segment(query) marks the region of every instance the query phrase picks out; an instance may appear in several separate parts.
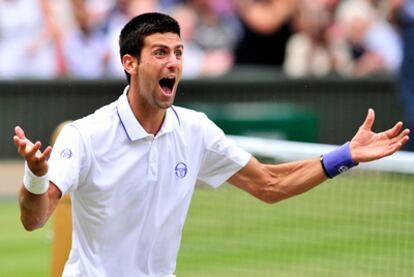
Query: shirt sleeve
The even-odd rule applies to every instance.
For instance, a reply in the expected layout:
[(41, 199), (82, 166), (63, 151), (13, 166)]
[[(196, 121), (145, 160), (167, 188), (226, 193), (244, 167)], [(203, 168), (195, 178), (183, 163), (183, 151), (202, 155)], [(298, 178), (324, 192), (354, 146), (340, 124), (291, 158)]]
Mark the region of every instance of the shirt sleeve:
[(221, 129), (205, 116), (204, 117), (204, 122), (202, 122), (203, 130), (203, 138), (205, 145), (205, 155), (200, 170), (198, 178), (199, 179), (213, 187), (218, 187), (226, 181), (238, 171), (245, 166), (251, 157), (251, 154), (247, 152), (238, 146), (237, 146), (235, 142), (227, 138)]
[(88, 157), (84, 141), (80, 132), (73, 124), (66, 125), (59, 135), (54, 145), (49, 162), (49, 180), (55, 184), (61, 191), (62, 195), (75, 189), (79, 186), (79, 184), (86, 174), (89, 163), (87, 157)]

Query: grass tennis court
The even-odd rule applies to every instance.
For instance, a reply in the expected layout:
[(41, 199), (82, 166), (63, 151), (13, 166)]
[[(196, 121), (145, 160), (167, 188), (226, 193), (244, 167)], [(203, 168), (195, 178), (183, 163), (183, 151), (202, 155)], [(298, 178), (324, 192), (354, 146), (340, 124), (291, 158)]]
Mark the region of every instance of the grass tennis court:
[[(218, 189), (200, 188), (196, 191), (185, 227), (177, 269), (177, 277), (244, 276), (264, 277), (273, 276), (411, 276), (414, 271), (414, 175), (374, 173), (368, 174), (355, 171), (331, 181), (303, 195), (272, 206), (259, 202), (243, 192), (229, 186), (223, 186)], [(50, 251), (52, 234), (50, 222), (46, 229), (30, 233), (25, 232), (19, 223), (17, 202), (13, 199), (0, 201), (1, 228), (0, 247), (0, 276), (14, 277), (21, 276), (48, 276), (50, 267)]]
[(50, 258), (52, 238), (52, 230), (50, 222), (44, 229), (33, 232), (26, 232), (20, 223), (19, 216), (19, 211), (17, 199), (4, 199), (0, 201), (0, 218), (1, 222), (0, 233), (0, 276), (8, 277), (21, 276), (49, 276), (50, 264)]

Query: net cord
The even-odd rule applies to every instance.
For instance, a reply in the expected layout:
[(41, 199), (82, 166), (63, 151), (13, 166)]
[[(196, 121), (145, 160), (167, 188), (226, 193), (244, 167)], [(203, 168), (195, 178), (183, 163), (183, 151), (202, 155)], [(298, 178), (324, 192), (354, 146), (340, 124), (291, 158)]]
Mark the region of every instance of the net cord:
[[(275, 161), (285, 162), (308, 159), (318, 157), (322, 154), (329, 152), (338, 147), (339, 145), (299, 142), (287, 141), (264, 138), (241, 136), (229, 135), (228, 137), (237, 143), (242, 148), (254, 155), (257, 156), (274, 159)], [(414, 153), (405, 151), (398, 151), (397, 153), (379, 160), (366, 163), (361, 163), (358, 167), (358, 169), (390, 172), (399, 173), (414, 174)]]

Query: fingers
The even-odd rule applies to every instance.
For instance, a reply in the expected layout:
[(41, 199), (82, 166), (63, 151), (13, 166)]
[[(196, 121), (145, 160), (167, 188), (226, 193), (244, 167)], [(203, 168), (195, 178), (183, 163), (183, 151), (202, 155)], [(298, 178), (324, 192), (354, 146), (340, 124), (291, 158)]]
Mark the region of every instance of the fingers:
[(24, 132), (22, 128), (18, 126), (16, 126), (15, 129), (15, 135), (13, 138), (14, 144), (16, 145), (18, 149), (18, 153), (20, 154), (24, 153), (24, 151), (26, 147), (31, 145), (32, 144), (31, 141), (27, 139)]
[(394, 153), (399, 150), (402, 146), (403, 144), (401, 142), (397, 142), (395, 143), (390, 145), (384, 150), (383, 157), (388, 156)]
[(368, 111), (366, 118), (364, 122), (361, 126), (361, 128), (367, 130), (371, 130), (375, 119), (375, 115), (374, 110), (370, 108)]
[(17, 148), (17, 152), (22, 156), (25, 156), (26, 145), (26, 141), (20, 139), (16, 136), (13, 137), (14, 141), (14, 145), (15, 144)]
[(385, 145), (382, 146), (382, 152), (379, 158), (388, 156), (394, 153), (400, 149), (403, 145), (405, 143), (404, 140), (398, 140), (396, 136), (395, 138), (390, 141)]
[(410, 129), (404, 129), (404, 130), (400, 132), (401, 126), (396, 126), (400, 124), (396, 124), (393, 128), (385, 132), (386, 136), (384, 138), (384, 146), (385, 144), (390, 145), (392, 145), (396, 143), (401, 143), (402, 145), (408, 141), (409, 139), (408, 135), (410, 131), (408, 130)]
[(43, 162), (47, 160), (49, 157), (52, 151), (52, 147), (50, 146), (48, 146), (39, 157), (38, 160), (39, 162)]
[(403, 130), (400, 134), (399, 133), (398, 140), (402, 145), (406, 143), (409, 139), (409, 135), (410, 131), (409, 129), (407, 129)]
[(386, 156), (390, 155), (397, 151), (409, 140), (409, 136), (408, 135), (410, 131), (409, 129), (404, 129), (402, 132), (395, 134), (395, 137), (391, 138), (387, 148), (385, 151), (386, 152), (385, 155)]
[(36, 162), (42, 162), (48, 159), (51, 153), (52, 148), (49, 145), (42, 153), (40, 150), (42, 143), (38, 141), (34, 143), (27, 139), (24, 132), (22, 128), (16, 125), (15, 130), (15, 135), (13, 138), (14, 144), (16, 145), (18, 153), (27, 160), (30, 160)]
[(386, 131), (385, 132), (386, 137), (393, 140), (393, 142), (397, 142), (396, 141), (403, 143), (402, 144), (406, 143), (409, 139), (409, 136), (410, 130), (407, 128), (401, 131), (403, 124), (402, 122), (398, 122), (394, 127)]
[(26, 139), (25, 134), (23, 130), (20, 126), (16, 126), (15, 129), (15, 133), (17, 137), (21, 139), (25, 139), (25, 137)]
[(30, 143), (25, 136), (24, 132), (22, 128), (18, 126), (16, 126), (15, 129), (15, 135), (13, 138), (14, 144), (15, 144), (17, 148), (17, 152), (22, 156), (25, 157), (26, 155), (26, 149), (28, 142)]
[(38, 152), (41, 146), (41, 143), (38, 141), (37, 141), (26, 154), (26, 156), (27, 158), (36, 157), (37, 150)]
[(18, 147), (24, 142), (24, 141), (20, 139), (16, 134), (13, 138), (13, 141), (17, 148)]
[[(397, 151), (409, 140), (408, 133), (408, 129), (406, 129), (397, 137), (395, 139), (389, 146), (392, 150), (391, 154)], [(407, 131), (407, 133), (404, 132)]]
[(390, 129), (386, 131), (385, 132), (386, 136), (391, 139), (392, 138), (398, 135), (398, 134), (402, 128), (403, 124), (402, 122), (399, 122), (397, 123)]

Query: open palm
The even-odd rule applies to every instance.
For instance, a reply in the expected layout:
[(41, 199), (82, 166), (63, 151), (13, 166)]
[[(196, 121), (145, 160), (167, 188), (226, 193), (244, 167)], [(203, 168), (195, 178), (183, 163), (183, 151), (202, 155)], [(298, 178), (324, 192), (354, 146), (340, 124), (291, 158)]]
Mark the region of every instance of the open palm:
[(52, 149), (49, 145), (43, 152), (40, 151), (41, 143), (38, 141), (34, 143), (27, 139), (23, 130), (23, 129), (17, 126), (15, 129), (15, 135), (13, 138), (15, 146), (16, 145), (18, 153), (23, 157), (24, 157), (26, 161), (28, 166), (33, 173), (38, 176), (42, 176), (47, 173), (48, 169), (48, 164), (47, 160), (50, 155)]
[(409, 139), (408, 135), (410, 131), (407, 129), (402, 130), (403, 123), (401, 122), (396, 123), (393, 127), (385, 131), (378, 133), (372, 132), (372, 128), (375, 118), (375, 114), (373, 110), (369, 109), (366, 119), (350, 142), (350, 144), (352, 159), (356, 162), (366, 162), (382, 158), (392, 154), (401, 148), (403, 144), (407, 142)]

